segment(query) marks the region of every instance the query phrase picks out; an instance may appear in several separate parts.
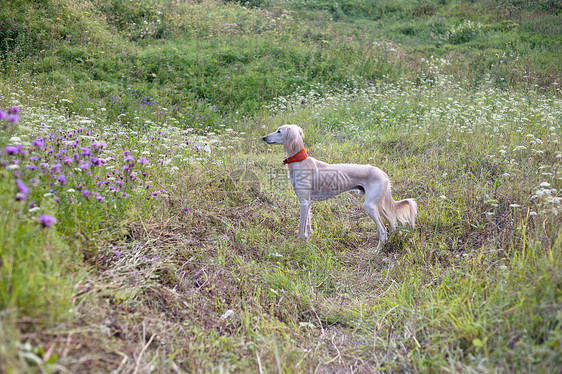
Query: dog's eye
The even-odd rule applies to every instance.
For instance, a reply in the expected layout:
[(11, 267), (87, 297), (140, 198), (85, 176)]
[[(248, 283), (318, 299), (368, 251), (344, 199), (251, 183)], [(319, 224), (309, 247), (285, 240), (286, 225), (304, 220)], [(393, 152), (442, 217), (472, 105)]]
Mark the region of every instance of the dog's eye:
[(278, 129), (277, 133), (281, 133), (280, 129), (279, 131)]

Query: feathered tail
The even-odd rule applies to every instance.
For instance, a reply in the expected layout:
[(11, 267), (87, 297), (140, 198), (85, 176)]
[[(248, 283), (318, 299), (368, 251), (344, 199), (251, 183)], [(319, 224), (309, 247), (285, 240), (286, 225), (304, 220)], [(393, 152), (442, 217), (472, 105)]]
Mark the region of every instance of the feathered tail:
[(403, 224), (409, 224), (414, 228), (417, 215), (417, 203), (412, 199), (407, 199), (396, 201), (393, 199), (390, 187), (389, 185), (382, 203), (381, 212), (384, 217), (388, 220), (392, 229), (396, 226), (396, 219)]

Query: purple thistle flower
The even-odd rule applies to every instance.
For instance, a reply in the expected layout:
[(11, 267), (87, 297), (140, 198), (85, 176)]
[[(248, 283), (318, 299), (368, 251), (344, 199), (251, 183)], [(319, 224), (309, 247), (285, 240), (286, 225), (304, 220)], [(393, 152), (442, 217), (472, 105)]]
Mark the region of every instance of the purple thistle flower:
[(66, 183), (66, 178), (65, 176), (61, 174), (62, 175), (57, 176), (56, 179), (61, 185), (62, 186), (64, 187)]
[(18, 192), (16, 196), (16, 200), (21, 201), (26, 199), (29, 192), (29, 190), (22, 180), (19, 179), (15, 181), (18, 189)]
[(13, 146), (6, 146), (4, 150), (4, 154), (5, 153), (9, 155), (16, 155), (18, 154), (18, 150), (17, 147)]
[(105, 197), (102, 196), (98, 193), (96, 193), (96, 200), (100, 201), (100, 202), (106, 199), (105, 198)]
[(85, 170), (91, 165), (86, 161), (84, 161), (80, 163), (79, 168), (83, 170)]
[(99, 142), (95, 142), (91, 144), (92, 148), (98, 149), (99, 148), (100, 150), (106, 147), (107, 147), (107, 143), (100, 141)]
[(90, 148), (81, 147), (81, 155), (84, 157), (91, 156), (91, 152)]
[(121, 254), (119, 250), (117, 250), (116, 249), (115, 254), (116, 259), (120, 259), (119, 258)]
[(8, 115), (9, 114), (14, 114), (12, 115), (19, 114), (20, 110), (19, 107), (15, 106), (11, 107), (7, 110)]
[(91, 157), (90, 161), (93, 165), (98, 166), (102, 165), (103, 163), (103, 161), (98, 158), (94, 157)]
[(144, 157), (142, 157), (138, 159), (137, 162), (138, 163), (143, 164), (147, 164), (149, 163), (147, 159)]
[(82, 195), (87, 199), (89, 200), (89, 197), (90, 191), (86, 189), (82, 191)]
[(19, 121), (19, 116), (15, 115), (9, 115), (8, 117), (8, 121), (12, 124), (13, 124)]
[(133, 156), (128, 155), (124, 157), (124, 161), (126, 162), (133, 163), (135, 162), (135, 160)]
[(38, 148), (42, 148), (44, 144), (44, 141), (42, 137), (37, 137), (37, 138), (31, 141), (31, 145), (32, 145)]
[(0, 111), (0, 121), (3, 120), (7, 119), (8, 118), (8, 114), (5, 112), (1, 110)]
[(43, 214), (39, 217), (39, 220), (42, 226), (46, 228), (50, 228), (53, 224), (57, 222), (56, 218), (53, 217), (49, 215)]

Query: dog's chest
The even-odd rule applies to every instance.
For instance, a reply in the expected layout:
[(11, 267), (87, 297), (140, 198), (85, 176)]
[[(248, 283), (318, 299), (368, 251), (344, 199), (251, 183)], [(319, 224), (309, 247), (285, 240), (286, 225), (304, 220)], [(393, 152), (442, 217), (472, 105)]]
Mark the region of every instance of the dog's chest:
[(349, 184), (349, 180), (337, 169), (295, 168), (289, 171), (289, 178), (292, 185), (297, 196), (301, 197), (305, 196), (314, 201), (326, 200), (352, 188)]

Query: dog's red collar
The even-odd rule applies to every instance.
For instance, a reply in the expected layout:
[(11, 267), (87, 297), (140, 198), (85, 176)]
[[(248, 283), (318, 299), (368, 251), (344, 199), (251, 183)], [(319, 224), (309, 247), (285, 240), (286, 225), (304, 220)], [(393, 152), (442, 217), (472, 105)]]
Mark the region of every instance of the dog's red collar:
[(283, 160), (283, 164), (287, 164), (301, 161), (305, 160), (308, 156), (305, 149), (302, 150), (296, 154)]

